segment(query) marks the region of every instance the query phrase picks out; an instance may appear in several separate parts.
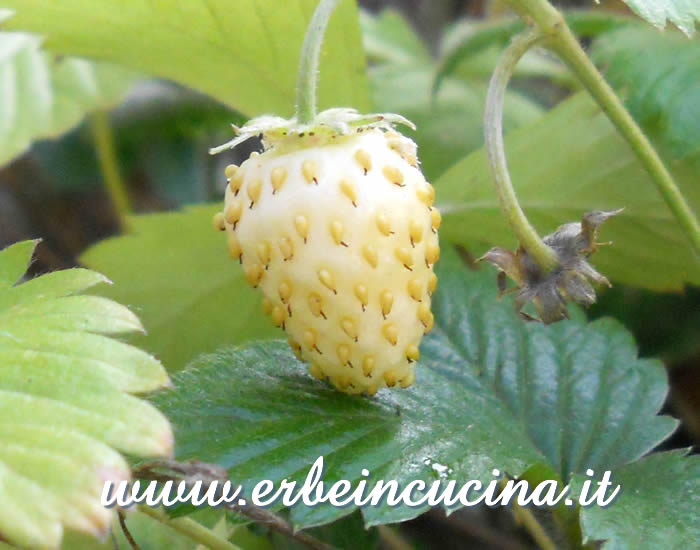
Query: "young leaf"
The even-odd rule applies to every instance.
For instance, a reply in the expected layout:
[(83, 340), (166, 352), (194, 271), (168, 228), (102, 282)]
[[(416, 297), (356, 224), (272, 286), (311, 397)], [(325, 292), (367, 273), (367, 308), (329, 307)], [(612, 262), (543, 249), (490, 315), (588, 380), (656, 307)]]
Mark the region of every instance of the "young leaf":
[(93, 63), (69, 57), (59, 57), (40, 51), (40, 38), (28, 34), (0, 32), (0, 165), (5, 164), (24, 151), (37, 139), (55, 137), (78, 124), (88, 111), (112, 106), (122, 98), (135, 79), (135, 75), (129, 71), (104, 63)]
[(14, 284), (27, 267), (36, 242), (17, 243), (0, 252), (0, 501), (0, 538), (23, 547), (59, 548), (64, 527), (93, 535), (104, 535), (111, 521), (111, 511), (100, 504), (103, 482), (129, 479), (129, 467), (117, 451), (149, 456), (162, 456), (171, 453), (173, 438), (169, 423), (153, 406), (123, 392), (141, 392), (168, 385), (168, 377), (160, 363), (146, 354), (100, 334), (117, 334), (141, 329), (140, 323), (126, 308), (103, 298), (73, 295), (107, 280), (102, 275), (86, 270), (76, 269), (53, 273), (19, 284)]
[(88, 250), (80, 260), (92, 268), (109, 274), (115, 285), (100, 288), (101, 294), (136, 309), (148, 328), (148, 334), (137, 335), (130, 341), (158, 356), (171, 371), (178, 370), (200, 353), (211, 352), (224, 345), (240, 343), (247, 340), (284, 334), (261, 315), (261, 296), (249, 288), (244, 278), (242, 268), (228, 255), (224, 235), (214, 230), (211, 223), (214, 213), (221, 210), (220, 204), (191, 207), (179, 212), (131, 217), (132, 234), (107, 240)]
[[(208, 94), (231, 107), (252, 117), (266, 112), (288, 117), (293, 112), (297, 63), (304, 35), (317, 0), (301, 0), (285, 6), (266, 0), (232, 2), (225, 0), (190, 0), (180, 3), (100, 0), (63, 0), (59, 3), (49, 0), (6, 0), (3, 5), (17, 12), (3, 24), (6, 28), (34, 32), (46, 37), (44, 47), (55, 53), (103, 59), (153, 75), (169, 79)], [(345, 0), (338, 8), (331, 19), (323, 48), (319, 89), (319, 107), (351, 106), (367, 112), (368, 101), (364, 71), (364, 61), (355, 3)]]
[[(582, 93), (565, 101), (534, 123), (512, 131), (505, 139), (510, 172), (522, 207), (541, 234), (550, 234), (561, 224), (580, 219), (583, 212), (626, 208), (624, 212), (608, 222), (601, 232), (603, 241), (613, 240), (613, 246), (601, 247), (592, 260), (595, 267), (613, 281), (660, 290), (680, 289), (685, 282), (700, 283), (700, 267), (686, 238), (645, 171), (629, 148), (594, 102)], [(437, 201), (444, 220), (441, 238), (475, 246), (474, 251), (480, 255), (490, 244), (513, 249), (513, 235), (500, 212), (498, 199), (489, 173), (485, 151), (479, 150), (460, 161), (436, 181)], [(700, 206), (700, 188), (696, 183), (694, 155), (688, 155), (669, 166), (691, 205)]]
[[(672, 419), (655, 416), (667, 392), (664, 369), (659, 362), (638, 360), (632, 339), (621, 326), (610, 320), (587, 324), (580, 313), (572, 320), (549, 326), (522, 322), (514, 313), (511, 300), (497, 301), (492, 272), (466, 270), (454, 253), (446, 253), (440, 264), (441, 283), (435, 298), (436, 329), (425, 341), (414, 387), (407, 390), (381, 391), (375, 399), (341, 394), (312, 379), (283, 342), (268, 342), (230, 349), (202, 357), (175, 377), (176, 390), (158, 393), (154, 401), (170, 415), (178, 433), (176, 456), (181, 460), (198, 459), (228, 467), (232, 479), (250, 490), (258, 480), (304, 479), (311, 464), (320, 455), (326, 456), (325, 482), (343, 479), (360, 482), (362, 467), (371, 471), (370, 485), (380, 479), (397, 480), (402, 488), (411, 480), (456, 480), (460, 485), (471, 479), (491, 482), (493, 468), (517, 476), (534, 464), (546, 463), (564, 479), (587, 468), (609, 469), (636, 459), (668, 435), (676, 425)], [(318, 525), (350, 513), (354, 507), (334, 508), (326, 503), (310, 509), (299, 503), (290, 512), (298, 527)], [(424, 511), (426, 506), (392, 508), (383, 503), (362, 508), (368, 525), (406, 520)]]
[(666, 25), (666, 20), (670, 21), (691, 38), (694, 34), (696, 21), (700, 20), (700, 4), (692, 0), (623, 0), (631, 9), (641, 17), (660, 29), (664, 29)]
[[(696, 455), (685, 457), (683, 450), (655, 454), (611, 472), (613, 485), (621, 485), (620, 493), (610, 506), (604, 507), (594, 505), (581, 510), (584, 541), (605, 540), (604, 550), (637, 550), (667, 548), (679, 549), (695, 547), (700, 539), (700, 525), (698, 521), (698, 495), (700, 491), (700, 458)], [(572, 485), (574, 494), (578, 494), (586, 477), (577, 474)], [(597, 488), (595, 481), (589, 494)]]

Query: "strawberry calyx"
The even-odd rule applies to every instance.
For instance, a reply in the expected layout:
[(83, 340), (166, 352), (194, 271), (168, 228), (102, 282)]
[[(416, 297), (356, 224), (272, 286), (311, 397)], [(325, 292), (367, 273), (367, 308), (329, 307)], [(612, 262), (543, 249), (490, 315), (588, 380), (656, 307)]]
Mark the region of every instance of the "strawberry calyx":
[(362, 114), (351, 108), (331, 108), (320, 113), (309, 123), (299, 123), (296, 117), (288, 119), (272, 115), (264, 115), (252, 119), (240, 127), (232, 124), (236, 137), (226, 143), (211, 149), (209, 154), (216, 154), (228, 149), (232, 149), (250, 138), (261, 137), (264, 149), (268, 150), (273, 148), (288, 151), (304, 147), (318, 146), (331, 142), (336, 142), (346, 137), (372, 129), (392, 130), (395, 124), (401, 124), (415, 130), (415, 125), (403, 116), (391, 113), (382, 113)]

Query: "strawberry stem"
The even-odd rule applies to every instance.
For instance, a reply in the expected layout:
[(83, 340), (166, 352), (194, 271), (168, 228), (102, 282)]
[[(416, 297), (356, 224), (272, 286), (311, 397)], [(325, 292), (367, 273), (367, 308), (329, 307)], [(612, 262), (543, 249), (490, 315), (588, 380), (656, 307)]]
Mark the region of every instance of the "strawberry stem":
[(340, 0), (321, 0), (317, 6), (309, 24), (302, 47), (298, 70), (296, 117), (298, 123), (305, 124), (311, 123), (317, 114), (316, 99), (316, 92), (318, 80), (320, 52), (327, 25), (331, 15)]
[(530, 224), (518, 202), (508, 171), (503, 138), (503, 107), (505, 90), (516, 65), (525, 52), (541, 39), (542, 35), (536, 29), (529, 29), (516, 36), (501, 57), (490, 80), (487, 97), (484, 119), (484, 127), (485, 145), (488, 156), (491, 175), (497, 190), (501, 207), (521, 245), (545, 272), (558, 266), (557, 257), (553, 249), (543, 242), (534, 227)]

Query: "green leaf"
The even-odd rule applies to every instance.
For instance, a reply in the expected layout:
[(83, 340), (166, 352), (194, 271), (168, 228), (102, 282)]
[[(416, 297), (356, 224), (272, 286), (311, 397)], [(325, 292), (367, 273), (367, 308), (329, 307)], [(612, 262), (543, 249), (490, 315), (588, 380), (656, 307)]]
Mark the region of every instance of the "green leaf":
[[(649, 136), (659, 145), (671, 162), (680, 159), (692, 159), (700, 171), (700, 127), (697, 123), (700, 117), (700, 41), (689, 41), (679, 34), (671, 32), (659, 33), (644, 27), (640, 28), (633, 27), (620, 30), (601, 37), (595, 41), (591, 53), (594, 60), (604, 68), (606, 79), (623, 95), (627, 107)], [(643, 47), (645, 55), (638, 54)]]
[[(417, 124), (418, 132), (404, 131), (417, 142), (423, 171), (428, 179), (437, 178), (465, 154), (478, 148), (483, 142), (482, 117), (488, 82), (473, 79), (468, 84), (455, 79), (447, 79), (436, 98), (431, 96), (431, 87), (434, 70), (431, 66), (416, 63), (411, 66), (391, 64), (382, 65), (369, 70), (374, 110), (400, 113)], [(516, 92), (507, 92), (508, 103), (504, 115), (505, 126), (510, 129), (533, 122), (541, 115), (542, 111), (538, 105)]]
[[(371, 471), (370, 483), (395, 478), (403, 488), (410, 480), (421, 479), (428, 483), (441, 479), (492, 481), (492, 468), (517, 476), (535, 464), (547, 463), (563, 478), (587, 468), (609, 469), (633, 460), (647, 452), (675, 428), (675, 420), (655, 416), (667, 392), (664, 369), (658, 361), (637, 360), (634, 344), (624, 328), (609, 319), (587, 325), (579, 312), (573, 320), (549, 326), (522, 322), (515, 314), (510, 300), (497, 301), (493, 272), (466, 270), (456, 255), (448, 250), (440, 262), (440, 286), (435, 298), (436, 329), (424, 342), (415, 386), (407, 390), (383, 390), (374, 398), (343, 395), (312, 379), (283, 342), (268, 342), (230, 349), (202, 357), (175, 377), (176, 390), (158, 393), (153, 399), (172, 419), (178, 434), (176, 455), (180, 460), (197, 459), (228, 467), (232, 479), (250, 489), (258, 480), (304, 479), (309, 468), (319, 455), (325, 455), (325, 482), (345, 479), (358, 483), (362, 467)], [(310, 509), (300, 504), (291, 509), (292, 520), (300, 527), (320, 525), (352, 512), (353, 506), (338, 509), (325, 504)], [(402, 521), (420, 514), (425, 508), (390, 507), (383, 504), (362, 509), (368, 525)]]
[(89, 111), (110, 107), (120, 101), (135, 79), (135, 75), (129, 71), (104, 63), (93, 63), (70, 57), (58, 57), (41, 51), (39, 38), (24, 33), (0, 32), (0, 165), (5, 164), (24, 151), (37, 139), (55, 137), (77, 125)]
[[(306, 28), (317, 0), (294, 0), (281, 9), (277, 3), (261, 0), (234, 3), (227, 0), (190, 0), (181, 3), (127, 0), (116, 3), (110, 0), (63, 0), (59, 3), (49, 0), (5, 0), (4, 5), (17, 13), (5, 23), (6, 28), (34, 32), (46, 37), (44, 47), (55, 53), (103, 59), (152, 75), (170, 79), (208, 94), (233, 108), (250, 116), (273, 113), (287, 117), (293, 113), (297, 63)], [(369, 107), (356, 5), (350, 0), (344, 0), (331, 18), (322, 54), (319, 93), (319, 107), (350, 106), (363, 110)]]
[(81, 260), (86, 265), (109, 274), (115, 284), (101, 289), (102, 294), (121, 303), (128, 304), (138, 312), (148, 329), (148, 334), (135, 336), (131, 342), (153, 353), (172, 371), (180, 369), (200, 353), (213, 351), (224, 345), (284, 334), (262, 316), (261, 296), (246, 284), (241, 267), (228, 256), (224, 235), (213, 229), (211, 221), (214, 213), (221, 210), (221, 205), (189, 207), (181, 212), (131, 217), (131, 234), (107, 240), (88, 250)]
[(424, 42), (412, 27), (410, 23), (399, 11), (390, 8), (384, 10), (379, 14), (375, 16), (364, 10), (360, 10), (360, 21), (362, 33), (362, 42), (369, 60), (378, 63), (412, 64), (418, 62), (428, 63), (431, 58)]
[(150, 404), (123, 392), (144, 392), (169, 384), (164, 368), (150, 356), (125, 344), (100, 335), (130, 332), (142, 328), (137, 318), (124, 307), (103, 298), (74, 295), (108, 279), (84, 268), (56, 272), (13, 286), (26, 268), (37, 241), (31, 241), (14, 245), (0, 252), (0, 500), (4, 503), (0, 512), (0, 538), (23, 547), (59, 548), (64, 528), (95, 535), (104, 535), (109, 526), (112, 512), (101, 505), (100, 496), (104, 481), (129, 479), (129, 467), (117, 451), (149, 456), (169, 455), (173, 444), (171, 428), (166, 418)]
[[(625, 466), (612, 472), (612, 484), (621, 486), (620, 493), (612, 505), (603, 508), (594, 505), (581, 510), (584, 541), (606, 540), (603, 550), (630, 550), (683, 549), (695, 547), (700, 539), (700, 525), (698, 521), (698, 496), (700, 492), (700, 459), (697, 455), (686, 457), (682, 450), (651, 455), (636, 463)], [(585, 477), (577, 475), (572, 485), (574, 494), (579, 493)], [(591, 494), (596, 487), (594, 482)]]
[(667, 20), (673, 23), (689, 37), (694, 35), (696, 21), (700, 20), (700, 5), (694, 0), (623, 0), (631, 9), (641, 17), (660, 29), (664, 29), (666, 25)]
[[(584, 212), (595, 210), (611, 210), (622, 207), (626, 210), (603, 226), (601, 240), (613, 240), (613, 246), (602, 247), (591, 259), (597, 269), (613, 281), (660, 290), (680, 289), (685, 282), (700, 284), (700, 263), (694, 260), (693, 251), (648, 175), (628, 146), (593, 101), (583, 94), (578, 94), (562, 103), (532, 124), (519, 128), (508, 134), (505, 141), (510, 171), (519, 200), (528, 217), (542, 235), (551, 233), (561, 224), (579, 220)], [(477, 255), (493, 244), (515, 249), (515, 239), (500, 211), (498, 200), (489, 172), (485, 153), (482, 149), (461, 160), (436, 181), (437, 203), (443, 215), (442, 238), (471, 246)], [(700, 206), (700, 188), (696, 183), (693, 156), (675, 162), (669, 166), (691, 205)]]

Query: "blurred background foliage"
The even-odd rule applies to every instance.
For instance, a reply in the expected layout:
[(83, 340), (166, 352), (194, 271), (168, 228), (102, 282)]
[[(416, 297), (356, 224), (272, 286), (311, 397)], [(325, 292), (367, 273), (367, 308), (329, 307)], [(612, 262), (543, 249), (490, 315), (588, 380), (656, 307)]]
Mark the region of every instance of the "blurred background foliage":
[[(198, 91), (107, 64), (90, 63), (42, 52), (38, 39), (4, 33), (0, 59), (0, 247), (28, 238), (42, 238), (32, 274), (84, 263), (109, 275), (116, 283), (109, 296), (135, 308), (150, 333), (136, 342), (157, 355), (170, 370), (177, 370), (202, 351), (211, 351), (222, 344), (276, 335), (257, 312), (260, 297), (247, 290), (208, 223), (201, 224), (219, 207), (191, 205), (222, 200), (225, 164), (242, 161), (257, 145), (252, 143), (216, 157), (208, 156), (207, 149), (230, 138), (230, 123), (241, 124), (254, 112), (240, 112)], [(602, 292), (589, 317), (614, 316), (634, 333), (642, 356), (663, 358), (672, 382), (666, 410), (682, 419), (682, 428), (664, 447), (686, 447), (700, 441), (700, 288), (700, 266), (665, 214), (655, 190), (603, 116), (587, 105), (574, 78), (555, 57), (535, 50), (524, 57), (506, 97), (505, 122), (515, 183), (526, 210), (544, 233), (590, 209), (632, 205), (628, 225), (619, 225), (615, 246), (599, 253), (602, 272), (613, 271), (615, 287)], [(401, 113), (419, 126), (416, 138), (426, 176), (446, 191), (446, 238), (461, 243), (466, 258), (483, 254), (491, 237), (505, 247), (514, 244), (487, 192), (491, 192), (481, 149), (483, 106), (489, 77), (501, 49), (519, 25), (499, 0), (361, 0), (360, 27), (368, 68), (367, 99), (360, 87), (347, 96), (360, 108)], [(569, 21), (665, 158), (697, 212), (700, 202), (700, 45), (669, 29), (663, 34), (631, 18), (623, 2), (609, 1), (597, 6), (586, 0), (557, 1), (567, 12)], [(463, 540), (472, 540), (482, 548), (528, 548), (530, 544), (510, 516), (488, 509), (459, 511), (448, 519), (434, 511), (404, 526), (402, 530), (427, 548), (464, 548)], [(36, 73), (55, 91), (57, 111), (38, 118), (30, 109), (37, 99), (21, 78)], [(9, 129), (3, 121), (3, 104), (13, 93), (18, 98), (16, 123)], [(252, 529), (240, 532), (252, 547), (269, 548)], [(174, 327), (199, 326), (208, 318), (208, 326), (192, 329), (187, 340)], [(130, 236), (89, 249), (92, 244), (125, 232)], [(451, 222), (450, 212), (463, 212), (466, 204), (474, 213)], [(560, 144), (543, 152), (537, 145), (547, 138)], [(123, 216), (125, 210), (137, 215), (181, 211), (182, 215)], [(191, 251), (204, 260), (192, 271)], [(118, 284), (137, 273), (139, 284)], [(334, 77), (322, 71), (321, 82)]]

